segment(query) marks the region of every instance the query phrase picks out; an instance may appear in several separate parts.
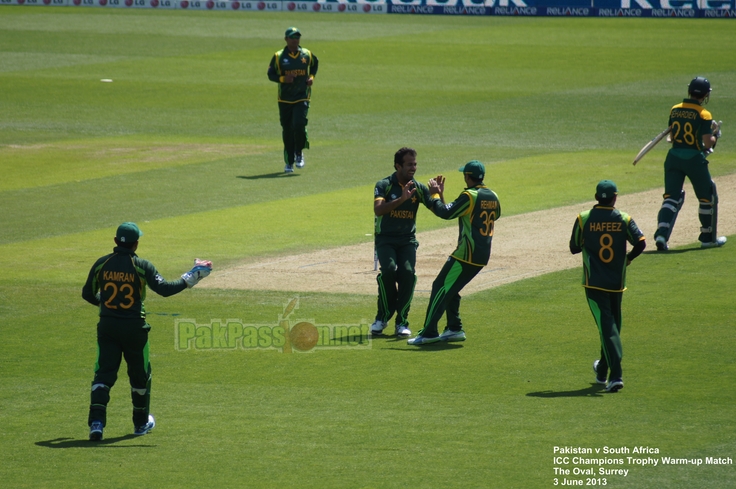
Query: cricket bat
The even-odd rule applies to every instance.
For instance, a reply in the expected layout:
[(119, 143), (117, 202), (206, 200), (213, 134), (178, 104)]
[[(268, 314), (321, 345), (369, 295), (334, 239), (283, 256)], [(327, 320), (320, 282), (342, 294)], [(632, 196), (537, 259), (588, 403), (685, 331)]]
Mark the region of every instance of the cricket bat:
[(655, 146), (666, 136), (671, 132), (671, 127), (669, 127), (663, 131), (654, 138), (643, 147), (639, 152), (633, 161), (633, 165), (635, 165)]

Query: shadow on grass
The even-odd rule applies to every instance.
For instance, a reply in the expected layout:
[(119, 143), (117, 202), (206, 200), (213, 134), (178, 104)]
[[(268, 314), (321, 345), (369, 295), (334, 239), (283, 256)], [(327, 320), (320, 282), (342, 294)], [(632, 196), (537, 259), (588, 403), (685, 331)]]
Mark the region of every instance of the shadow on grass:
[(129, 434), (123, 436), (111, 438), (107, 438), (100, 441), (91, 441), (86, 439), (58, 438), (50, 440), (36, 442), (35, 445), (43, 447), (59, 449), (57, 448), (153, 448), (157, 445), (143, 444), (117, 446), (113, 444), (123, 441), (133, 439), (140, 439), (140, 436)]
[[(415, 346), (411, 349), (403, 348), (386, 348), (389, 349), (404, 351), (419, 351), (444, 350), (461, 348), (463, 346), (458, 342), (438, 342), (419, 346)], [(372, 337), (373, 340), (384, 340), (388, 343), (396, 343), (409, 340), (411, 336), (403, 336), (380, 334), (381, 335), (374, 334)]]
[(707, 249), (698, 246), (691, 248), (679, 249), (663, 251), (659, 251), (655, 249), (649, 251), (645, 251), (641, 254), (651, 254), (655, 255), (656, 254), (661, 255), (678, 254), (696, 251), (704, 251)]
[(591, 387), (572, 391), (559, 391), (561, 392), (548, 391), (532, 392), (527, 394), (528, 397), (554, 398), (563, 397), (602, 397), (605, 386), (597, 384), (592, 384)]
[(411, 348), (406, 348), (392, 347), (387, 349), (402, 351), (407, 352), (426, 352), (448, 350), (453, 350), (461, 348), (463, 346), (457, 343), (437, 342), (439, 343), (434, 343), (420, 346), (406, 345), (407, 346), (411, 346)]
[(259, 175), (243, 176), (236, 176), (240, 179), (253, 180), (265, 179), (282, 178), (286, 178), (299, 176), (301, 175), (295, 172), (293, 173), (287, 173), (283, 172), (277, 172)]

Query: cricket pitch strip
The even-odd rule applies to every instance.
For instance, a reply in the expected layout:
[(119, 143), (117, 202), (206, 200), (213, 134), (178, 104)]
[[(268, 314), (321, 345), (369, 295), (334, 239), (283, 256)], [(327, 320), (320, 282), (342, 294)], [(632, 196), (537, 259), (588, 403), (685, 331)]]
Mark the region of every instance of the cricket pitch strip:
[[(226, 269), (213, 271), (209, 278), (198, 286), (207, 288), (342, 293), (377, 295), (374, 265), (372, 236), (369, 242), (299, 254), (246, 261)], [(592, 207), (595, 201), (508, 217), (503, 216), (496, 222), (490, 263), (462, 290), (465, 295), (523, 279), (561, 270), (582, 267), (580, 255), (571, 255), (568, 246), (573, 224), (577, 214)], [(415, 295), (429, 296), (432, 282), (457, 243), (457, 225), (441, 229), (416, 233), (419, 244), (416, 267), (417, 279)], [(656, 229), (656, 218), (662, 202), (662, 189), (618, 196), (616, 207), (632, 216), (647, 238), (647, 253), (655, 250), (653, 234)], [(686, 179), (686, 198), (669, 243), (671, 247), (687, 245), (697, 246), (700, 224), (697, 217), (698, 203), (690, 184)], [(736, 174), (714, 178), (719, 192), (719, 212), (718, 235), (730, 235), (736, 233)], [(372, 212), (368, 201), (365, 212)], [(729, 242), (725, 246), (736, 246), (736, 242)]]

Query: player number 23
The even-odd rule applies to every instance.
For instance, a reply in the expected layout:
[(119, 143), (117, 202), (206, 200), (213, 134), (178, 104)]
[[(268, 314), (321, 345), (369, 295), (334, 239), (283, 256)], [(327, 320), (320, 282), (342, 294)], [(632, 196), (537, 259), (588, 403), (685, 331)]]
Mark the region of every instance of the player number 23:
[(113, 282), (107, 282), (104, 286), (105, 292), (112, 288), (112, 294), (106, 302), (105, 300), (105, 306), (110, 309), (117, 309), (117, 305), (113, 304), (116, 300), (119, 293), (123, 295), (122, 299), (127, 299), (127, 302), (119, 301), (118, 304), (122, 309), (129, 309), (136, 302), (133, 296), (134, 292), (132, 285), (125, 283), (118, 288), (117, 284)]

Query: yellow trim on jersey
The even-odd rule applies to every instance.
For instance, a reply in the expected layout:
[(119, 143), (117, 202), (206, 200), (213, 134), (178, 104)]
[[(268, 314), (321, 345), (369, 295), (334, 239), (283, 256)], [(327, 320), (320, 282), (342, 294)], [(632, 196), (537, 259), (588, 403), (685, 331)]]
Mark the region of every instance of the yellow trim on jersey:
[(472, 195), (470, 192), (464, 191), (463, 193), (467, 194), (469, 198), (469, 205), (465, 212), (464, 212), (456, 217), (459, 217), (464, 216), (470, 213), (471, 215), (471, 224), (472, 222), (472, 211), (474, 207), (474, 203), (475, 203)]
[(290, 104), (294, 104), (306, 101), (310, 101), (310, 99), (306, 98), (294, 101), (281, 100), (279, 97), (278, 102), (283, 103)]
[(684, 102), (673, 106), (671, 110), (678, 109), (689, 109), (697, 111), (700, 115), (703, 120), (712, 120), (712, 115), (709, 111), (699, 104)]
[(611, 292), (616, 293), (621, 292), (621, 293), (627, 290), (627, 287), (624, 287), (624, 289), (616, 290), (605, 289), (603, 288), (590, 286), (588, 285), (583, 285), (584, 288), (592, 289), (607, 292)]
[(482, 268), (486, 266), (486, 265), (477, 264), (472, 262), (461, 259), (453, 255), (450, 255), (451, 257), (460, 262), (470, 265), (480, 267)]

